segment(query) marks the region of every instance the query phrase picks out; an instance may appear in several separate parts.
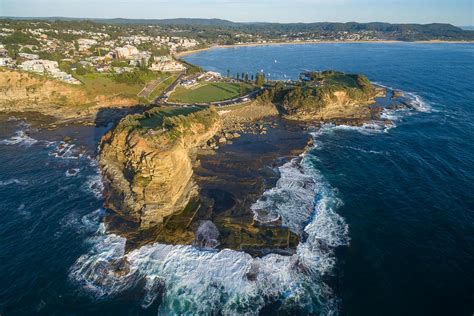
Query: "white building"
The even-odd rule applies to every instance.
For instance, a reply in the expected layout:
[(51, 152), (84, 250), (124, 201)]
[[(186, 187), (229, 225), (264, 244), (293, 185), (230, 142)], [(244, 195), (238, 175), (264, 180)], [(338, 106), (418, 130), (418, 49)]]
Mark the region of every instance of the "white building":
[(82, 84), (74, 78), (69, 74), (60, 70), (58, 66), (58, 62), (54, 61), (44, 60), (29, 60), (24, 62), (19, 66), (22, 70), (46, 75), (50, 75), (55, 78), (62, 81), (72, 84)]
[(18, 53), (18, 56), (25, 59), (31, 60), (35, 60), (39, 59), (39, 55), (35, 54), (23, 53)]
[(116, 55), (118, 59), (128, 59), (133, 57), (134, 56), (139, 54), (139, 50), (135, 47), (130, 45), (126, 45), (123, 47), (119, 47), (115, 49)]
[(0, 67), (7, 67), (14, 66), (15, 64), (15, 63), (12, 58), (6, 57), (0, 57)]
[(180, 72), (185, 70), (186, 68), (183, 64), (178, 62), (171, 59), (164, 61), (163, 62), (159, 61), (152, 64), (152, 65), (149, 69), (153, 71), (168, 72)]
[(82, 38), (83, 39), (78, 39), (77, 42), (79, 46), (79, 50), (86, 50), (90, 48), (92, 46), (97, 44), (98, 43), (96, 40), (92, 39)]
[(26, 71), (29, 71), (37, 73), (44, 73), (49, 72), (55, 69), (58, 69), (58, 64), (56, 61), (42, 60), (30, 60), (23, 62), (20, 66), (20, 68)]

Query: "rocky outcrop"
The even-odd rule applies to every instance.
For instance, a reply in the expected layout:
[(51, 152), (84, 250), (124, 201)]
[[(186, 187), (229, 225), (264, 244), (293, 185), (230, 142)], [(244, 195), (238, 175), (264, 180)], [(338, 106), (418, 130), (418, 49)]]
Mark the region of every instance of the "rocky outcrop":
[(346, 74), (334, 71), (326, 71), (324, 72), (312, 72), (305, 74), (306, 78), (300, 82), (289, 84), (278, 83), (270, 90), (265, 93), (262, 97), (264, 101), (270, 101), (277, 104), (282, 115), (286, 118), (291, 120), (306, 121), (339, 121), (343, 120), (350, 121), (361, 122), (372, 119), (377, 115), (377, 110), (371, 107), (376, 97), (384, 95), (384, 89), (378, 88), (371, 84), (369, 80), (364, 76), (356, 74)]
[(137, 100), (124, 98), (116, 96), (99, 95), (92, 97), (85, 92), (82, 86), (76, 86), (65, 83), (38, 75), (27, 73), (2, 69), (0, 72), (0, 112), (38, 112), (44, 115), (50, 116), (56, 119), (56, 121), (93, 122), (96, 120), (97, 113), (105, 108), (126, 108), (137, 104)]
[(160, 224), (165, 217), (184, 209), (192, 197), (198, 193), (196, 185), (193, 180), (192, 157), (195, 149), (208, 141), (220, 129), (220, 121), (217, 112), (213, 109), (206, 109), (184, 115), (172, 111), (168, 112), (160, 111), (148, 112), (143, 115), (132, 115), (123, 119), (115, 129), (107, 133), (103, 138), (100, 145), (100, 164), (105, 182), (107, 195), (105, 206), (113, 211), (140, 223), (140, 228), (148, 228)]

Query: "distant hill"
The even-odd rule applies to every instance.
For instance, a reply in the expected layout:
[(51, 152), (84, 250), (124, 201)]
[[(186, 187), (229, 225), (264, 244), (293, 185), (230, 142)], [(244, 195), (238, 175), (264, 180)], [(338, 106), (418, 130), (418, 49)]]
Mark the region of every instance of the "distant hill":
[(220, 19), (211, 19), (189, 18), (161, 19), (137, 19), (115, 18), (84, 18), (62, 17), (0, 17), (2, 19), (25, 20), (55, 21), (91, 21), (100, 23), (123, 24), (148, 24), (179, 25), (202, 26), (235, 26), (240, 24), (231, 21)]
[(369, 31), (378, 33), (378, 37), (384, 39), (406, 41), (433, 40), (433, 39), (444, 40), (474, 40), (474, 27), (465, 27), (465, 29), (448, 24), (437, 23), (427, 24), (395, 24), (379, 22), (365, 23), (350, 22), (346, 23), (323, 22), (311, 23), (277, 23), (255, 22), (246, 23), (236, 22), (220, 19), (182, 18), (170, 19), (126, 19), (120, 18), (110, 19), (53, 17), (39, 18), (31, 18), (13, 17), (4, 19), (25, 20), (60, 21), (90, 21), (98, 23), (105, 23), (127, 25), (173, 25), (185, 27), (227, 29), (238, 31), (263, 34), (269, 36), (278, 37), (279, 35), (304, 32), (307, 33), (334, 34), (338, 32), (356, 32)]

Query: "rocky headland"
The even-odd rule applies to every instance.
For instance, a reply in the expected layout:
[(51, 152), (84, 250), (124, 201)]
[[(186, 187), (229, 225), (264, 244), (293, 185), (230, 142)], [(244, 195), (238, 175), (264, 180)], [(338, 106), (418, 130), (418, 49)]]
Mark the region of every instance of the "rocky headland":
[(133, 113), (133, 109), (137, 104), (137, 99), (124, 97), (119, 95), (107, 94), (100, 94), (92, 95), (86, 92), (82, 86), (75, 86), (42, 76), (24, 72), (2, 69), (0, 71), (0, 112), (5, 113), (39, 113), (50, 118), (44, 122), (57, 124), (58, 123), (72, 123), (93, 124), (100, 120), (101, 113), (107, 112), (108, 119), (113, 116), (123, 117), (125, 113)]
[[(191, 244), (214, 248), (218, 246), (244, 250), (257, 254), (270, 251), (292, 251), (296, 246), (300, 237), (278, 222), (262, 224), (255, 220), (250, 207), (258, 198), (278, 180), (278, 166), (303, 152), (306, 146), (311, 144), (306, 130), (323, 122), (358, 125), (374, 120), (380, 120), (380, 114), (384, 107), (377, 104), (377, 98), (383, 98), (394, 102), (395, 94), (387, 98), (385, 89), (374, 87), (365, 76), (330, 71), (306, 73), (300, 82), (286, 83), (278, 82), (268, 88), (251, 104), (220, 109), (191, 107), (157, 107), (142, 114), (129, 115), (103, 137), (100, 146), (100, 165), (104, 179), (106, 196), (105, 207), (116, 214), (108, 218), (109, 230), (126, 235), (132, 244), (138, 245), (155, 241), (178, 244)], [(128, 230), (134, 226), (132, 235)], [(134, 224), (123, 225), (123, 221)]]
[(128, 116), (121, 121), (116, 128), (106, 134), (100, 144), (100, 163), (103, 173), (107, 190), (105, 206), (117, 213), (127, 216), (138, 222), (141, 228), (145, 229), (162, 223), (165, 217), (179, 210), (183, 210), (193, 196), (197, 194), (196, 186), (192, 178), (193, 173), (191, 156), (195, 155), (196, 148), (209, 140), (220, 128), (220, 122), (219, 117), (215, 109), (200, 110), (196, 108), (182, 108), (184, 109), (163, 110), (159, 109), (154, 111)]
[(260, 97), (261, 101), (276, 104), (284, 119), (309, 122), (344, 122), (353, 125), (359, 125), (372, 119), (379, 119), (380, 109), (372, 106), (375, 102), (375, 98), (385, 96), (385, 89), (373, 85), (365, 76), (358, 74), (347, 74), (335, 71), (302, 73), (300, 81), (288, 83), (280, 82), (264, 92)]

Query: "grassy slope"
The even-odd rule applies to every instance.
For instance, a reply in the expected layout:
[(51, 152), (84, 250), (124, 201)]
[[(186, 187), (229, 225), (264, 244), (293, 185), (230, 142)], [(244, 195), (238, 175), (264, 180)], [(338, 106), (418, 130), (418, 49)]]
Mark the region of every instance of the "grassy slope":
[(219, 101), (230, 99), (243, 95), (247, 94), (253, 90), (253, 87), (249, 84), (242, 84), (242, 94), (239, 84), (231, 83), (205, 83), (198, 87), (193, 89), (188, 89), (183, 87), (179, 87), (172, 95), (170, 99), (171, 102), (190, 103), (203, 103)]
[(201, 110), (200, 108), (194, 107), (181, 107), (179, 108), (162, 108), (158, 111), (144, 114), (145, 118), (140, 120), (141, 126), (145, 128), (149, 128), (153, 129), (162, 126), (165, 117), (171, 117), (181, 115), (187, 115), (194, 112)]
[[(127, 84), (129, 83), (116, 83), (110, 75), (94, 73), (95, 74), (87, 74), (82, 76), (78, 76), (79, 80), (85, 84), (79, 87), (81, 89), (92, 99), (102, 95), (134, 99), (138, 100), (137, 94), (145, 87), (142, 83)], [(146, 78), (150, 80), (157, 79), (160, 75), (156, 75), (155, 77)]]

